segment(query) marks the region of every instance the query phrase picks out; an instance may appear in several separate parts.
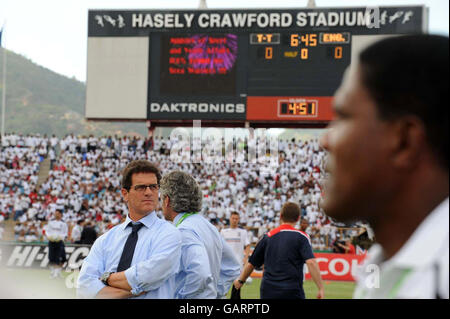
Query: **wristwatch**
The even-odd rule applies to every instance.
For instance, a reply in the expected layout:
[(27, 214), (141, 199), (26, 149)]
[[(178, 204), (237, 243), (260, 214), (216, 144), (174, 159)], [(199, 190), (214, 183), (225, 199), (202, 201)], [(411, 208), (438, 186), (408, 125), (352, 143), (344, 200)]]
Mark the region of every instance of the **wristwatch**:
[(104, 272), (100, 278), (101, 282), (107, 286), (109, 286), (108, 284), (108, 280), (111, 274), (113, 274), (113, 272), (105, 272), (105, 274)]
[(243, 285), (244, 283), (245, 285), (245, 281), (243, 281), (239, 279), (238, 282)]

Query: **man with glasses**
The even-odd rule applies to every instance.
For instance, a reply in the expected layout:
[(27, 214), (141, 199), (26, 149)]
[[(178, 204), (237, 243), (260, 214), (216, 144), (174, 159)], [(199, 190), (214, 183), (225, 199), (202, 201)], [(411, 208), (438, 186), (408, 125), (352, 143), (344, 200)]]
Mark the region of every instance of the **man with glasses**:
[(130, 163), (123, 172), (122, 187), (122, 195), (128, 207), (128, 214), (124, 223), (116, 226), (96, 240), (82, 266), (78, 280), (78, 296), (84, 298), (160, 298), (167, 299), (174, 298), (175, 290), (175, 275), (178, 271), (181, 251), (181, 236), (179, 230), (169, 223), (157, 217), (155, 211), (158, 205), (158, 194), (161, 175), (158, 168), (146, 160), (138, 160)]

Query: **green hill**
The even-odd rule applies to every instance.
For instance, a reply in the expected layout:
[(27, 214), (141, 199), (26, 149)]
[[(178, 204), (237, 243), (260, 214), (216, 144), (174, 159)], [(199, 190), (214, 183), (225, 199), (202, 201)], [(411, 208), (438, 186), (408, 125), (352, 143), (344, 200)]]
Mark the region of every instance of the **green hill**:
[[(54, 134), (61, 137), (69, 133), (88, 135), (92, 134), (96, 136), (117, 134), (122, 135), (131, 135), (138, 134), (146, 137), (147, 129), (145, 123), (115, 122), (89, 122), (84, 119), (84, 108), (86, 87), (84, 83), (56, 73), (35, 63), (24, 57), (11, 51), (7, 50), (6, 108), (5, 117), (5, 133), (13, 132), (25, 134), (31, 133)], [(4, 50), (0, 50), (0, 108), (1, 106), (3, 66), (3, 54)]]

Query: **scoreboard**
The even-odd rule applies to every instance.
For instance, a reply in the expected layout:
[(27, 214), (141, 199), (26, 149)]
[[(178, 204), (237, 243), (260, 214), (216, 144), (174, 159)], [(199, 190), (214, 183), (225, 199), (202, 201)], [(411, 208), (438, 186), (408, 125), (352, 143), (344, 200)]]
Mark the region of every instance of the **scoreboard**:
[(332, 118), (332, 98), (342, 79), (343, 73), (364, 46), (383, 37), (404, 34), (426, 32), (427, 12), (425, 6), (409, 7), (343, 8), (272, 10), (224, 10), (154, 11), (130, 10), (123, 11), (89, 10), (87, 89), (85, 115), (89, 120), (149, 120), (156, 125), (188, 125), (194, 120), (202, 120), (202, 125), (219, 126), (241, 126), (245, 124), (256, 127), (277, 127), (325, 126)]

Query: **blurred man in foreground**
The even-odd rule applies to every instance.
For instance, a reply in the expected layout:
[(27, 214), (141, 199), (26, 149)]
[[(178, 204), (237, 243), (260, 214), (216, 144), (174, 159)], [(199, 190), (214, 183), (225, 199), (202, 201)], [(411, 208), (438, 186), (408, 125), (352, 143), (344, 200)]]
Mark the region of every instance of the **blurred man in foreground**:
[(336, 116), (330, 128), (320, 142), (329, 153), (327, 169), (330, 175), (325, 185), (323, 207), (328, 216), (341, 221), (367, 220), (373, 228), (378, 244), (373, 246), (358, 278), (354, 298), (449, 298), (449, 161), (448, 108), (449, 86), (448, 37), (425, 35), (417, 35), (390, 38), (377, 42), (364, 50), (346, 73), (342, 84), (335, 95), (334, 108)]

